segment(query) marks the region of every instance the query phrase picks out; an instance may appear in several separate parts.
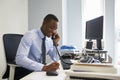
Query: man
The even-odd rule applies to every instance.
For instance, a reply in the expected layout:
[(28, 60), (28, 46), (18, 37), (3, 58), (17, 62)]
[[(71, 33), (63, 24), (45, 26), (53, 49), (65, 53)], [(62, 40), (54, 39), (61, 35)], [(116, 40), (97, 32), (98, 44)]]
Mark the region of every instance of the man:
[[(44, 18), (41, 28), (32, 30), (25, 33), (19, 45), (18, 50), (16, 56), (16, 60), (15, 58), (16, 64), (17, 64), (31, 71), (44, 71), (57, 70), (59, 67), (59, 63), (56, 61), (60, 58), (59, 57), (57, 53), (54, 45), (58, 46), (57, 45), (57, 44), (60, 38), (57, 32), (56, 31), (58, 27), (58, 20), (56, 16), (52, 14), (49, 14)], [(45, 38), (45, 43), (46, 53), (43, 54), (45, 54), (50, 56), (50, 57), (54, 62), (50, 63), (52, 64), (46, 65), (41, 62), (43, 61), (42, 54), (43, 56), (42, 50), (42, 46), (43, 38)], [(51, 39), (51, 38), (54, 34), (54, 39)]]

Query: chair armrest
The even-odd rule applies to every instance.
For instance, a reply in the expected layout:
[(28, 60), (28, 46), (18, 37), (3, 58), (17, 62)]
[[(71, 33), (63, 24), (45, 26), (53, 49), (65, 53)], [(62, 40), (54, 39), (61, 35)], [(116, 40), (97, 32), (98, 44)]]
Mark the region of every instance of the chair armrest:
[(9, 79), (10, 80), (14, 80), (15, 70), (16, 67), (21, 67), (16, 64), (11, 64), (9, 63), (6, 65), (10, 66)]
[(15, 64), (8, 63), (7, 65), (11, 67), (21, 67), (19, 65)]

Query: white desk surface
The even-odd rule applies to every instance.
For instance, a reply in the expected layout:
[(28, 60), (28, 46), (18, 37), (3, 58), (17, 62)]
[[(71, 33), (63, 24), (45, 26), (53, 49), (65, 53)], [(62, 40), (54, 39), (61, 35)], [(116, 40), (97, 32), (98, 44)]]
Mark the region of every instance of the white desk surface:
[(67, 76), (64, 71), (60, 62), (59, 60), (60, 66), (58, 70), (57, 69), (58, 75), (56, 76), (48, 76), (47, 77), (46, 72), (42, 71), (43, 72), (33, 72), (29, 74), (21, 79), (19, 80), (67, 80)]
[(117, 73), (106, 73), (92, 72), (74, 72), (71, 70), (63, 70), (61, 65), (60, 64), (60, 69), (56, 71), (59, 73), (58, 76), (46, 76), (46, 72), (33, 72), (29, 74), (21, 79), (19, 80), (71, 80), (67, 77), (70, 76), (78, 77), (91, 78), (98, 78), (109, 79), (116, 80), (120, 80), (120, 66), (118, 70), (117, 68)]
[(59, 73), (58, 76), (46, 76), (46, 72), (33, 72), (21, 79), (19, 80), (66, 80), (67, 76), (63, 71), (59, 70), (57, 72)]
[(90, 72), (74, 72), (70, 70), (62, 71), (58, 70), (59, 75), (57, 76), (46, 76), (46, 72), (34, 72), (28, 75), (21, 79), (19, 80), (72, 80), (67, 77), (70, 76), (79, 77), (86, 78), (98, 78), (107, 79), (116, 80), (120, 80), (120, 74), (115, 73), (117, 74), (113, 73), (104, 73)]

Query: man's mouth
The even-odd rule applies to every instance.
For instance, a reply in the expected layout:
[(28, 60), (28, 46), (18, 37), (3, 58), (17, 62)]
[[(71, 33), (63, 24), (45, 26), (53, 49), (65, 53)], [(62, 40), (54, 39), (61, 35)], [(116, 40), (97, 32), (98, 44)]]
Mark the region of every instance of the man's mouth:
[(50, 36), (54, 35), (52, 34), (54, 33), (50, 33)]
[(48, 37), (52, 36), (54, 34), (50, 32), (48, 35)]

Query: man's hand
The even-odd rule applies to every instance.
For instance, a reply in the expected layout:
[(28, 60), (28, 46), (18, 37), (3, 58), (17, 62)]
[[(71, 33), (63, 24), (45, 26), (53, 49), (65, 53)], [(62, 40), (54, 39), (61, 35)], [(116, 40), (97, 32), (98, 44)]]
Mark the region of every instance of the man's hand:
[(54, 62), (49, 65), (45, 65), (42, 70), (43, 71), (54, 71), (58, 69), (59, 67), (59, 63), (58, 62)]

